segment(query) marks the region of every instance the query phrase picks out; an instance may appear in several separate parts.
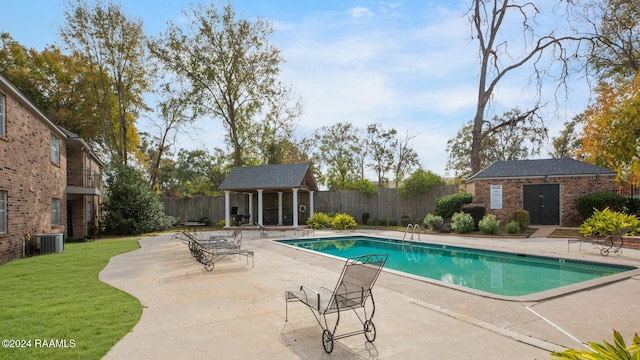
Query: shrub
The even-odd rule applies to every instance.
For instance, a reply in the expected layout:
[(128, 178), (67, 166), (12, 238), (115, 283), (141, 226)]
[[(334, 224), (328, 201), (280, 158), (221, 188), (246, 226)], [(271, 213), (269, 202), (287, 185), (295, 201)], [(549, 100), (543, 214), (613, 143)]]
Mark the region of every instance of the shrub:
[(463, 212), (467, 213), (471, 215), (474, 221), (474, 223), (475, 229), (478, 229), (478, 224), (481, 219), (485, 216), (486, 212), (485, 206), (481, 204), (465, 204), (461, 206), (460, 211)]
[(384, 216), (384, 217), (377, 220), (377, 225), (380, 226), (388, 226), (389, 222), (389, 220), (387, 216)]
[(398, 189), (398, 193), (401, 199), (405, 200), (423, 195), (428, 194), (433, 186), (446, 184), (445, 180), (440, 176), (430, 171), (426, 171), (422, 169), (418, 169), (408, 177)]
[(331, 226), (333, 229), (340, 230), (352, 229), (356, 227), (357, 224), (354, 218), (348, 214), (344, 213), (337, 213), (333, 218), (331, 222)]
[(441, 216), (435, 215), (429, 213), (425, 217), (423, 221), (423, 223), (425, 227), (432, 231), (440, 231), (442, 228), (444, 224), (444, 220)]
[(499, 227), (500, 222), (499, 221), (494, 214), (487, 214), (479, 221), (478, 226), (481, 231), (486, 234), (489, 234), (494, 235), (498, 233)]
[(549, 355), (555, 358), (566, 359), (606, 359), (610, 360), (623, 359), (640, 359), (640, 338), (636, 332), (631, 344), (627, 346), (622, 336), (618, 331), (614, 330), (613, 335), (614, 340), (612, 344), (606, 341), (601, 344), (593, 342), (589, 342), (589, 347), (592, 351), (569, 349), (562, 352), (555, 352)]
[(367, 212), (361, 214), (362, 224), (365, 225), (368, 223), (370, 216), (371, 215)]
[(627, 198), (622, 195), (610, 192), (593, 192), (595, 193), (586, 194), (579, 197), (577, 201), (576, 208), (583, 219), (588, 219), (594, 213), (594, 209), (601, 210), (608, 208), (615, 212), (625, 212), (626, 208)]
[(506, 230), (508, 234), (516, 234), (520, 233), (521, 229), (520, 224), (516, 221), (510, 221), (506, 226)]
[(398, 226), (398, 220), (396, 219), (389, 219), (388, 224), (388, 225), (393, 227)]
[(440, 216), (444, 219), (451, 219), (456, 212), (459, 212), (462, 205), (472, 203), (472, 195), (468, 193), (459, 193), (457, 194), (447, 195), (436, 200), (436, 215)]
[(628, 215), (629, 214), (636, 215), (636, 216), (640, 215), (640, 198), (628, 197), (626, 205)]
[(312, 216), (307, 219), (307, 224), (313, 229), (319, 229), (330, 228), (332, 225), (332, 220), (330, 216), (324, 213), (320, 212), (315, 212)]
[(509, 215), (507, 221), (510, 222), (517, 222), (521, 231), (527, 230), (530, 224), (530, 215), (528, 211), (526, 210), (513, 210)]
[(612, 211), (606, 207), (603, 211), (595, 210), (592, 216), (587, 219), (584, 223), (580, 225), (579, 232), (585, 236), (604, 236), (609, 235), (621, 228), (631, 228), (630, 233), (633, 234), (640, 232), (640, 220), (635, 216)]
[(410, 219), (410, 217), (406, 215), (402, 215), (400, 221), (400, 226), (405, 227), (409, 226), (408, 225), (413, 223), (412, 219)]
[(362, 180), (358, 180), (347, 182), (344, 186), (344, 188), (350, 190), (355, 190), (366, 196), (370, 196), (377, 195), (379, 192), (378, 186), (374, 183), (370, 181), (365, 179), (360, 179)]
[(107, 170), (105, 202), (103, 203), (105, 232), (116, 235), (125, 235), (140, 234), (167, 229), (177, 220), (173, 217), (165, 215), (164, 206), (158, 195), (139, 171), (128, 165), (114, 165)]
[(475, 223), (473, 219), (469, 214), (461, 212), (456, 212), (458, 213), (453, 214), (451, 222), (451, 227), (455, 232), (460, 233), (468, 233), (474, 230), (475, 226)]

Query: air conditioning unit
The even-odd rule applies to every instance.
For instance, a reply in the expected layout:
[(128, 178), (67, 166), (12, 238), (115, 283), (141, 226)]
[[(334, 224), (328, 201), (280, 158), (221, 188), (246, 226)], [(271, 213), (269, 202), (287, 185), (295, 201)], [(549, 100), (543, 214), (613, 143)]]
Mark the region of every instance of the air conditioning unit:
[(54, 253), (61, 253), (64, 248), (64, 238), (62, 233), (55, 233), (51, 234), (40, 234), (36, 235), (37, 247), (41, 254)]

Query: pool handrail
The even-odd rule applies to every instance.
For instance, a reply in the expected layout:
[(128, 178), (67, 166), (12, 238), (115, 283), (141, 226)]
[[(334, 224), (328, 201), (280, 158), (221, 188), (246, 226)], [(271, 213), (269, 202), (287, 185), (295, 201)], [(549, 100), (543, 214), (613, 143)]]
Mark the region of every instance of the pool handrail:
[(406, 236), (409, 231), (410, 228), (411, 230), (411, 235), (409, 240), (410, 244), (414, 239), (414, 234), (416, 231), (417, 229), (418, 233), (418, 241), (420, 241), (420, 236), (419, 225), (417, 224), (408, 224), (404, 234), (403, 237), (403, 241), (405, 240)]

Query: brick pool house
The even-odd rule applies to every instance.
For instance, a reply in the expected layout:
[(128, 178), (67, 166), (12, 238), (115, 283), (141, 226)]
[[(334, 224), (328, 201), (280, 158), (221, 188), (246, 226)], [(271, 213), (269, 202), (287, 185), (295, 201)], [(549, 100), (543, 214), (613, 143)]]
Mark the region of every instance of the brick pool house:
[(593, 165), (570, 158), (497, 161), (472, 176), (466, 183), (467, 189), (473, 196), (473, 202), (485, 205), (487, 213), (493, 213), (504, 224), (513, 210), (527, 210), (531, 214), (531, 225), (558, 225), (571, 227), (580, 225), (583, 221), (576, 208), (577, 199), (584, 194), (603, 191), (615, 191), (616, 172), (605, 168)]
[(90, 236), (94, 234), (102, 200), (101, 183), (101, 162), (91, 151), (86, 142), (76, 135), (56, 125), (4, 76), (0, 73), (0, 264), (24, 256), (24, 239), (31, 237), (37, 241), (42, 235), (59, 240), (62, 245), (65, 238)]

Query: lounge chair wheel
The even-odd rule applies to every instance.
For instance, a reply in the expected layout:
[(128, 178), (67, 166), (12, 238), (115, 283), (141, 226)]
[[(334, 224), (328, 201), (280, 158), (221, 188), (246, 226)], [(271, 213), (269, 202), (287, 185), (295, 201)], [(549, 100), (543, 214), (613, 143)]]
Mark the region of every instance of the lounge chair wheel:
[(368, 342), (374, 342), (376, 337), (376, 330), (374, 325), (372, 321), (371, 320), (367, 320), (364, 324), (364, 334)]
[(214, 268), (214, 262), (210, 261), (207, 261), (204, 265), (205, 269), (208, 271), (212, 271)]
[(334, 345), (333, 337), (330, 331), (328, 330), (324, 330), (322, 339), (323, 341), (323, 346), (326, 353), (331, 353), (333, 349)]
[(605, 248), (603, 248), (600, 250), (600, 254), (603, 256), (608, 256), (609, 252), (609, 250)]

